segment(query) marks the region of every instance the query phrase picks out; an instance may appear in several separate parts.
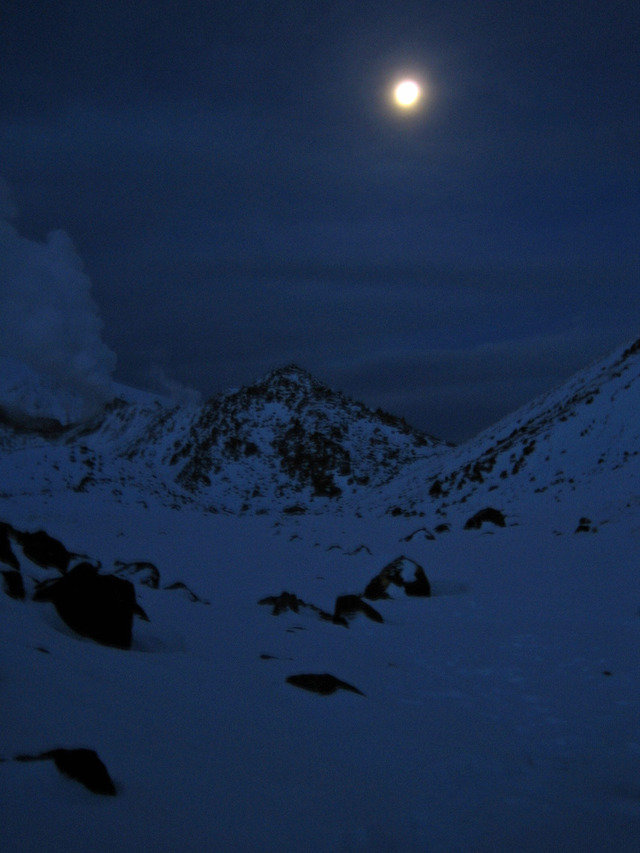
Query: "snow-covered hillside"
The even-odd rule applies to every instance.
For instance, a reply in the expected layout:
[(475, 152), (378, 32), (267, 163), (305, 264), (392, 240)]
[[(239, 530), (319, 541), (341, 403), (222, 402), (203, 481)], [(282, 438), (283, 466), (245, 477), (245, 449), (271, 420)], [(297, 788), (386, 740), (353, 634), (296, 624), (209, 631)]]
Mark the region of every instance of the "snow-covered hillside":
[[(640, 493), (640, 340), (617, 350), (609, 357), (585, 369), (560, 387), (528, 404), (468, 442), (439, 456), (414, 462), (386, 489), (383, 501), (388, 509), (399, 506), (408, 514), (436, 512), (441, 518), (474, 512), (491, 502), (507, 506), (516, 518), (537, 508), (544, 513), (551, 513), (554, 505), (560, 502), (583, 503), (586, 515), (590, 505), (607, 507), (606, 513), (637, 512)], [(378, 506), (381, 499), (377, 496), (370, 506)]]
[(68, 488), (85, 491), (99, 489), (119, 499), (124, 488), (132, 486), (140, 490), (139, 500), (153, 494), (174, 504), (195, 503), (209, 511), (240, 511), (263, 512), (290, 506), (298, 511), (325, 506), (328, 500), (342, 499), (384, 484), (410, 461), (442, 451), (448, 445), (409, 427), (403, 420), (379, 411), (374, 412), (325, 386), (300, 368), (292, 366), (275, 371), (255, 384), (221, 395), (200, 406), (173, 406), (158, 398), (135, 400), (118, 397), (89, 421), (67, 427), (49, 421), (39, 430), (39, 424), (5, 416), (0, 426), (0, 445), (4, 450), (1, 473), (6, 482), (15, 475), (25, 489), (22, 472), (26, 466), (39, 475), (33, 489), (49, 495)]
[(462, 447), (450, 448), (330, 391), (302, 371), (289, 368), (198, 408), (182, 409), (157, 400), (116, 401), (91, 422), (70, 427), (19, 422), (6, 412), (0, 430), (0, 786), (0, 833), (6, 850), (34, 851), (351, 851), (635, 853), (640, 845), (640, 666), (639, 481), (640, 343), (625, 347)]

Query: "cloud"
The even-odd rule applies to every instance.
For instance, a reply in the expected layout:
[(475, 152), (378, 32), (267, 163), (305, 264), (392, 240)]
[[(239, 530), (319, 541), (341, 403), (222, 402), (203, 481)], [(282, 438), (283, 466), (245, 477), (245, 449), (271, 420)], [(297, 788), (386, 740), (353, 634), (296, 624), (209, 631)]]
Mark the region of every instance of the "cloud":
[(87, 415), (108, 398), (111, 391), (111, 375), (115, 367), (116, 356), (102, 340), (102, 324), (97, 307), (91, 296), (91, 283), (69, 236), (62, 230), (52, 231), (43, 242), (22, 237), (8, 219), (12, 212), (6, 185), (0, 181), (0, 211), (5, 215), (0, 224), (0, 254), (2, 261), (0, 272), (0, 356), (11, 357), (27, 365), (47, 380), (55, 383), (76, 401), (72, 408), (81, 416)]
[(201, 402), (202, 396), (198, 390), (186, 386), (170, 376), (162, 366), (158, 364), (153, 364), (149, 369), (147, 373), (147, 380), (146, 384), (158, 389), (160, 393), (169, 397), (172, 403), (178, 405), (191, 407), (197, 405)]

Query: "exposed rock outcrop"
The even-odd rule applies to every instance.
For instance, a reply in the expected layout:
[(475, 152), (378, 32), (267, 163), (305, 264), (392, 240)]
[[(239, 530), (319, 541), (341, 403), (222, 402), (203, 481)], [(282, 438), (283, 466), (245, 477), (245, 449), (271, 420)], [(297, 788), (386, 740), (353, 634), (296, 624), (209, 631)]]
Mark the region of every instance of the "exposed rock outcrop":
[(118, 560), (115, 564), (116, 568), (115, 575), (131, 579), (138, 583), (153, 589), (158, 589), (160, 580), (160, 573), (157, 567), (152, 563), (148, 561), (140, 561), (126, 562)]
[(19, 562), (12, 549), (10, 534), (15, 534), (13, 527), (5, 522), (0, 522), (0, 561), (14, 569), (20, 569)]
[(79, 782), (90, 791), (96, 794), (112, 796), (117, 794), (115, 785), (109, 774), (105, 765), (94, 750), (83, 748), (57, 748), (35, 755), (18, 755), (15, 760), (22, 762), (52, 760), (59, 771), (66, 776)]
[(272, 607), (272, 615), (278, 615), (290, 611), (298, 614), (301, 608), (306, 608), (311, 610), (319, 615), (321, 619), (328, 621), (333, 620), (331, 615), (314, 604), (306, 602), (296, 596), (295, 594), (284, 591), (277, 596), (268, 596), (259, 600), (258, 604)]
[(64, 574), (67, 570), (70, 562), (74, 555), (58, 540), (43, 531), (39, 530), (34, 532), (24, 532), (14, 531), (17, 539), (26, 557), (39, 566), (45, 568), (54, 568)]
[(476, 529), (480, 529), (483, 523), (490, 523), (499, 527), (506, 527), (506, 518), (502, 512), (492, 507), (486, 507), (478, 512), (468, 519), (464, 526), (464, 530)]
[(386, 566), (368, 583), (363, 595), (370, 600), (386, 599), (391, 597), (387, 590), (391, 584), (403, 589), (407, 595), (414, 596), (429, 597), (431, 593), (430, 584), (422, 566), (405, 556), (400, 556)]
[(4, 590), (7, 595), (16, 600), (24, 600), (26, 595), (22, 576), (19, 571), (13, 570), (5, 570), (1, 572), (3, 578)]
[(301, 674), (289, 676), (286, 680), (287, 683), (300, 688), (323, 695), (331, 695), (340, 689), (352, 692), (364, 696), (365, 694), (353, 685), (343, 681), (328, 673), (322, 674)]
[(371, 620), (379, 623), (383, 623), (383, 619), (379, 612), (366, 602), (358, 595), (352, 594), (347, 594), (336, 597), (336, 599), (333, 617), (333, 621), (337, 623), (344, 624), (345, 621), (353, 619), (357, 613), (361, 613)]
[(34, 595), (34, 600), (52, 602), (63, 621), (77, 633), (105, 645), (123, 649), (131, 648), (133, 617), (137, 607), (135, 588), (130, 581), (111, 575), (101, 575), (93, 565), (81, 563), (60, 579), (41, 585)]

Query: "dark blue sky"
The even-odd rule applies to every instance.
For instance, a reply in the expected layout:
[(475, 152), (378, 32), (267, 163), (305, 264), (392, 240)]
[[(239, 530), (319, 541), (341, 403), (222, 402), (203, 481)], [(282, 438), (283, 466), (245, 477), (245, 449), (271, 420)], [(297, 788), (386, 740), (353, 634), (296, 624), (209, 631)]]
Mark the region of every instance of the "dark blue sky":
[[(116, 379), (147, 388), (164, 377), (209, 394), (252, 380), (272, 368), (294, 360), (333, 386), (452, 441), (467, 437), (620, 343), (639, 335), (640, 5), (626, 1), (475, 2), (258, 2), (22, 0), (1, 13), (0, 168), (14, 207), (12, 238), (40, 242), (54, 229), (65, 230), (85, 268), (106, 346), (117, 353)], [(387, 103), (390, 83), (405, 71), (429, 82), (426, 108), (402, 116)]]

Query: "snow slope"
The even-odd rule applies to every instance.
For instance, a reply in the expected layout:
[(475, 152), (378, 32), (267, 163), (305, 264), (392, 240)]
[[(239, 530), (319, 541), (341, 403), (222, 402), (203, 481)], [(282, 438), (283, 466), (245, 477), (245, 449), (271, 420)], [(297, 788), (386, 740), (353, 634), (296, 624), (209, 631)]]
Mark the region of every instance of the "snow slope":
[(46, 424), (46, 430), (23, 419), (0, 418), (0, 446), (5, 452), (0, 463), (0, 474), (6, 482), (15, 476), (24, 489), (23, 470), (38, 468), (40, 493), (53, 493), (70, 488), (85, 491), (98, 489), (119, 499), (130, 486), (139, 490), (139, 500), (155, 493), (175, 505), (194, 503), (212, 512), (265, 512), (292, 506), (314, 510), (385, 483), (410, 461), (442, 451), (447, 445), (408, 426), (404, 421), (379, 411), (374, 412), (323, 385), (298, 367), (291, 366), (275, 371), (253, 385), (221, 395), (200, 406), (177, 406), (158, 398), (140, 396), (137, 400), (130, 390), (113, 401), (91, 420), (74, 425)]
[[(637, 437), (638, 345), (625, 348), (461, 448), (426, 448), (425, 458), (398, 465), (375, 485), (335, 499), (316, 500), (314, 512), (227, 513), (204, 511), (212, 492), (182, 500), (170, 496), (163, 471), (164, 438), (153, 453), (132, 456), (130, 480), (124, 458), (99, 457), (105, 483), (77, 489), (78, 459), (90, 458), (79, 442), (28, 433), (4, 435), (0, 518), (19, 530), (45, 529), (73, 551), (98, 559), (107, 573), (120, 561), (151, 560), (161, 572), (157, 590), (136, 579), (136, 594), (150, 621), (135, 619), (132, 649), (105, 647), (71, 632), (49, 603), (0, 595), (0, 822), (5, 849), (21, 851), (431, 851), (635, 851), (640, 845), (640, 658), (640, 606)], [(374, 575), (401, 554), (425, 567), (434, 595), (416, 599), (391, 586), (391, 599), (370, 601), (385, 621), (377, 623), (359, 613), (346, 627), (318, 616), (333, 611), (336, 595), (361, 593)], [(116, 797), (101, 797), (60, 774), (50, 761), (20, 762), (13, 758), (61, 747), (95, 748), (116, 784)], [(300, 689), (285, 680), (300, 673), (329, 673), (359, 689), (323, 696)], [(489, 504), (505, 514), (506, 525), (464, 529), (470, 515)], [(273, 615), (271, 606), (257, 602), (286, 590), (310, 606)], [(32, 563), (13, 541), (26, 584), (51, 572)], [(201, 599), (192, 602), (184, 589), (165, 589), (181, 580)], [(104, 423), (87, 432), (96, 452)], [(313, 506), (310, 489), (288, 493)], [(119, 435), (133, 436), (138, 410)], [(440, 494), (428, 494), (438, 479)]]
[(582, 371), (560, 387), (516, 411), (465, 444), (429, 459), (417, 460), (406, 467), (381, 498), (377, 497), (367, 505), (386, 504), (386, 510), (399, 503), (407, 513), (436, 511), (440, 517), (473, 512), (488, 503), (497, 501), (509, 506), (513, 514), (530, 513), (538, 508), (541, 513), (552, 514), (556, 503), (581, 503), (586, 516), (591, 502), (598, 506), (608, 494), (611, 501), (604, 501), (606, 514), (638, 510), (634, 497), (640, 493), (640, 341), (636, 341)]

